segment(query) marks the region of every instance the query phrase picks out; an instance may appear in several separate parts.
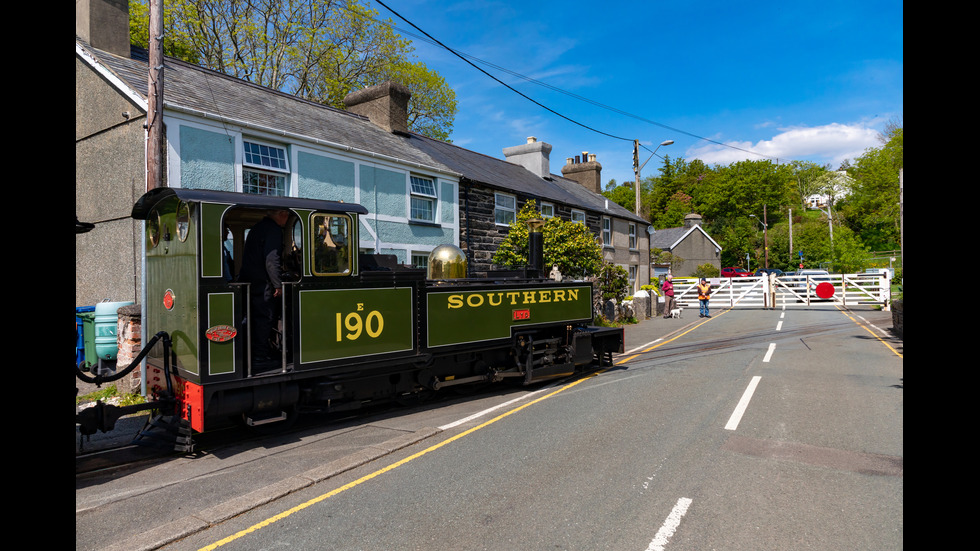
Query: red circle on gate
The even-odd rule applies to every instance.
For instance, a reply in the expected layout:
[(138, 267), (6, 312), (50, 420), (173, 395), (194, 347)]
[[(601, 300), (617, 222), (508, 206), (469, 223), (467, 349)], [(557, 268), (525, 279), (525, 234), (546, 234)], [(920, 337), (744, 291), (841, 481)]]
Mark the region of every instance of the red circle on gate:
[(174, 305), (174, 294), (172, 290), (168, 289), (165, 293), (163, 299), (163, 303), (164, 307), (168, 310), (172, 309)]
[(830, 298), (834, 295), (835, 289), (831, 283), (827, 282), (823, 282), (818, 284), (816, 288), (816, 293), (819, 298), (826, 299)]

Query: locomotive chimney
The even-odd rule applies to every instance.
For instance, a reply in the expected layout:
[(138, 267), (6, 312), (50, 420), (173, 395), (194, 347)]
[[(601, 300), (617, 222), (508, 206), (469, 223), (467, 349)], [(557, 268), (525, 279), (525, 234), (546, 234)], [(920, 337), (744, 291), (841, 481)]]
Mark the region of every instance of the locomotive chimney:
[(543, 277), (544, 269), (543, 248), (543, 229), (545, 221), (541, 219), (532, 219), (527, 221), (529, 230), (528, 239), (528, 260), (527, 277), (532, 278), (538, 278)]

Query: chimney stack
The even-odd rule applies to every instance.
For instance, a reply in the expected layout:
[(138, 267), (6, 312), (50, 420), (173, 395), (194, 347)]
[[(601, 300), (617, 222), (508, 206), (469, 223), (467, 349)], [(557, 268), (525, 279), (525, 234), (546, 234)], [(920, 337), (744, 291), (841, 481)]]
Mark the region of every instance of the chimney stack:
[(388, 81), (379, 85), (353, 92), (347, 95), (343, 101), (348, 111), (367, 117), (372, 123), (389, 132), (396, 133), (408, 133), (408, 105), (411, 94), (406, 86), (392, 81)]
[(566, 163), (561, 170), (563, 176), (577, 182), (590, 191), (597, 193), (601, 193), (602, 186), (601, 181), (601, 164), (596, 161), (596, 155), (583, 151), (580, 162), (579, 156), (571, 157), (567, 158)]
[(695, 213), (691, 213), (686, 215), (684, 219), (684, 228), (690, 228), (696, 226), (700, 226), (702, 223), (702, 216)]
[(129, 0), (76, 0), (76, 35), (93, 47), (124, 57), (130, 57), (129, 11)]
[(540, 178), (550, 178), (550, 153), (552, 149), (552, 145), (544, 142), (540, 142), (532, 136), (527, 138), (526, 144), (517, 146), (504, 148), (503, 153), (508, 162), (522, 166)]

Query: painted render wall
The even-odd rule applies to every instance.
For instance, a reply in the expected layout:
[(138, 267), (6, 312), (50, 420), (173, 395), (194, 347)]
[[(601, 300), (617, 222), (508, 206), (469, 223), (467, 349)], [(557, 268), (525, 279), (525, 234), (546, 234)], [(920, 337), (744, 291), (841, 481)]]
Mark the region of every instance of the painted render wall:
[[(308, 144), (289, 143), (259, 134), (247, 133), (228, 127), (215, 127), (193, 120), (169, 117), (167, 121), (169, 143), (168, 158), (170, 186), (241, 192), (242, 141), (249, 139), (285, 148), (291, 174), (287, 178), (287, 191), (291, 196), (357, 203), (367, 207), (369, 214), (360, 218), (360, 250), (396, 255), (399, 263), (409, 264), (413, 253), (426, 254), (439, 245), (449, 243), (459, 246), (457, 181), (390, 163), (346, 155)], [(409, 220), (411, 175), (422, 176), (433, 180), (438, 191), (435, 224)]]
[(141, 287), (139, 263), (142, 253), (142, 224), (130, 218), (133, 203), (145, 190), (146, 171), (144, 109), (121, 94), (76, 56), (76, 217), (80, 222), (96, 224), (90, 232), (76, 234), (76, 306), (92, 306), (105, 299), (112, 301), (138, 301)]

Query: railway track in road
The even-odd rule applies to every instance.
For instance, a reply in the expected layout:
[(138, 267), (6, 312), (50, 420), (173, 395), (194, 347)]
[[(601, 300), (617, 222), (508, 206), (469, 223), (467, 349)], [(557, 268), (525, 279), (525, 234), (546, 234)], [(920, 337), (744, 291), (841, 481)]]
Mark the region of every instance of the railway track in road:
[(759, 347), (771, 343), (774, 339), (780, 342), (797, 341), (806, 349), (812, 348), (807, 342), (808, 338), (854, 331), (855, 322), (843, 317), (840, 321), (800, 325), (787, 328), (759, 330), (740, 334), (736, 336), (694, 340), (690, 342), (676, 342), (677, 337), (658, 343), (653, 343), (640, 349), (636, 349), (614, 357), (614, 364), (640, 367), (684, 359), (716, 354), (736, 349)]
[[(614, 366), (635, 368), (653, 366), (676, 361), (718, 354), (737, 349), (765, 347), (775, 339), (781, 342), (798, 340), (802, 347), (809, 349), (808, 338), (827, 336), (854, 330), (854, 322), (844, 316), (838, 321), (797, 326), (779, 330), (767, 329), (740, 334), (736, 336), (701, 339), (680, 343), (676, 337), (666, 341), (649, 345), (614, 357)], [(94, 473), (121, 472), (177, 457), (182, 454), (165, 447), (138, 445), (124, 439), (115, 445), (76, 454), (76, 477), (86, 477)], [(274, 438), (307, 430), (316, 427), (326, 430), (337, 427), (346, 422), (367, 423), (370, 418), (380, 415), (401, 415), (418, 407), (434, 407), (461, 398), (460, 393), (447, 393), (442, 395), (436, 394), (432, 399), (409, 406), (392, 403), (375, 405), (350, 412), (330, 414), (325, 413), (303, 414), (293, 427), (275, 433)], [(206, 455), (227, 446), (252, 441), (260, 445), (269, 435), (256, 434), (239, 425), (195, 435), (195, 452), (187, 455)], [(468, 389), (467, 394), (474, 396), (502, 389), (498, 386)], [(562, 382), (557, 379), (550, 384)]]
[[(218, 453), (225, 448), (250, 444), (260, 447), (274, 440), (316, 431), (324, 432), (369, 424), (375, 420), (387, 417), (406, 415), (428, 408), (440, 407), (453, 402), (522, 387), (503, 387), (499, 385), (487, 385), (480, 387), (460, 387), (429, 395), (426, 399), (403, 403), (392, 401), (368, 405), (358, 410), (331, 413), (325, 412), (308, 412), (301, 414), (291, 427), (278, 430), (256, 431), (241, 425), (231, 425), (194, 435), (195, 451), (190, 453), (174, 451), (171, 446), (136, 444), (126, 438), (117, 438), (112, 445), (90, 446), (88, 451), (76, 453), (76, 479), (120, 473), (143, 468), (179, 457), (195, 457)], [(135, 437), (138, 427), (135, 423), (129, 433)], [(538, 383), (534, 385), (553, 384), (557, 381)]]

